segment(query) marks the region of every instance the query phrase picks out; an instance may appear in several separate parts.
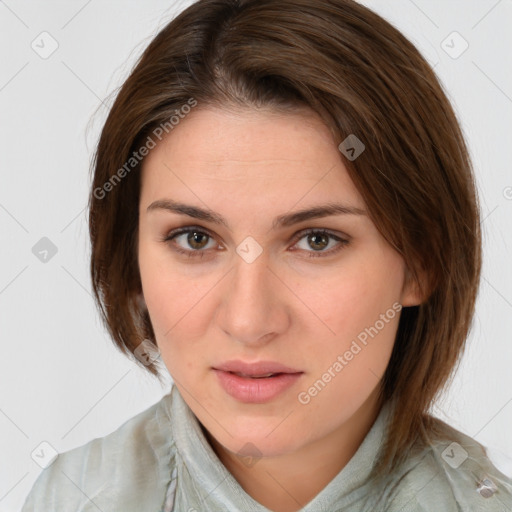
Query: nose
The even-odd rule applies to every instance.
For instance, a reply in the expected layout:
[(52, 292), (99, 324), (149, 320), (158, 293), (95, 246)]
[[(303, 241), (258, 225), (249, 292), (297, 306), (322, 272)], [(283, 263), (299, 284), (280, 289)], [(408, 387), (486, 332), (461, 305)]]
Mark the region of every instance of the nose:
[(219, 326), (235, 341), (250, 347), (260, 347), (270, 342), (287, 329), (290, 322), (289, 309), (286, 299), (286, 288), (276, 276), (269, 266), (267, 258), (262, 254), (254, 261), (249, 263), (237, 255), (235, 258), (234, 267), (224, 281), (221, 300), (219, 304), (216, 317)]

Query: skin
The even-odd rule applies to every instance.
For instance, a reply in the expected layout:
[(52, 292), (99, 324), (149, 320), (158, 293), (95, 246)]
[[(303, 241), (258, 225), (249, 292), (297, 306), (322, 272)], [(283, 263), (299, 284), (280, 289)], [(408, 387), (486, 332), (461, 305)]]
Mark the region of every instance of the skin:
[[(378, 390), (392, 351), (400, 314), (396, 314), (330, 382), (305, 405), (298, 400), (298, 393), (307, 391), (350, 346), (354, 339), (396, 303), (406, 306), (419, 304), (416, 287), (406, 281), (404, 260), (383, 238), (367, 215), (342, 214), (307, 220), (291, 226), (272, 229), (272, 221), (280, 215), (334, 201), (365, 210), (365, 202), (351, 181), (330, 131), (313, 112), (279, 113), (268, 111), (196, 108), (148, 154), (143, 165), (139, 211), (138, 257), (143, 293), (162, 357), (184, 399), (199, 420), (215, 453), (249, 495), (269, 509), (279, 512), (297, 511), (316, 496), (351, 459), (379, 413)], [(233, 359), (248, 361), (276, 361), (303, 372), (296, 384), (268, 403), (248, 404), (233, 399), (220, 385), (212, 366)], [(161, 209), (146, 210), (150, 204), (166, 198), (217, 212), (227, 220), (230, 228)], [(263, 251), (251, 264), (238, 255), (235, 248), (248, 236), (254, 237)], [(205, 234), (191, 246), (186, 233), (173, 240), (162, 241), (172, 230), (187, 226), (200, 227)], [(255, 464), (247, 465), (237, 453), (249, 441), (262, 454)], [(302, 233), (306, 228), (324, 229), (349, 242), (334, 252), (340, 243), (335, 238), (317, 239)], [(178, 253), (176, 247), (196, 253), (196, 258)]]

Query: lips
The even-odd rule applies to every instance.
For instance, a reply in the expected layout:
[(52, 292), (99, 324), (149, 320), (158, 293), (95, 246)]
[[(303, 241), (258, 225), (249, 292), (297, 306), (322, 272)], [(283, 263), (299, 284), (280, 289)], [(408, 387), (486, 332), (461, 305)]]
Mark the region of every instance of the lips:
[(247, 363), (240, 361), (230, 361), (211, 368), (217, 376), (221, 387), (230, 396), (240, 402), (249, 403), (264, 403), (273, 400), (283, 393), (297, 382), (304, 372), (275, 362), (264, 361), (253, 363)]

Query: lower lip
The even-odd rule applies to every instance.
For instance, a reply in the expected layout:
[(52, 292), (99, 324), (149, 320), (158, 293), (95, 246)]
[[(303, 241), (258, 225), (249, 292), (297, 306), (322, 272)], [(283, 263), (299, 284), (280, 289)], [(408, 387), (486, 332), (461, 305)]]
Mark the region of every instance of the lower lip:
[(214, 369), (223, 388), (229, 395), (239, 401), (247, 403), (263, 403), (271, 401), (290, 387), (301, 377), (302, 373), (285, 373), (279, 374), (273, 377), (261, 378), (248, 378), (239, 376), (229, 372)]

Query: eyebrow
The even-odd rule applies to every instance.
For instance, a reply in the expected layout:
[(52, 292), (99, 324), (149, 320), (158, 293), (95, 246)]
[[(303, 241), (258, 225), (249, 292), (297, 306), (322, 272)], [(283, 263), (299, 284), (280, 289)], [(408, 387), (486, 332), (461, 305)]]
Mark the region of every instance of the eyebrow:
[[(365, 210), (357, 207), (349, 206), (337, 203), (327, 203), (329, 204), (320, 205), (286, 214), (281, 215), (275, 218), (272, 225), (273, 230), (279, 227), (288, 227), (304, 221), (319, 218), (336, 215), (368, 215)], [(147, 208), (147, 212), (158, 210), (164, 210), (220, 225), (230, 229), (229, 224), (225, 218), (219, 214), (209, 209), (205, 209), (167, 199), (162, 199), (153, 202)]]

